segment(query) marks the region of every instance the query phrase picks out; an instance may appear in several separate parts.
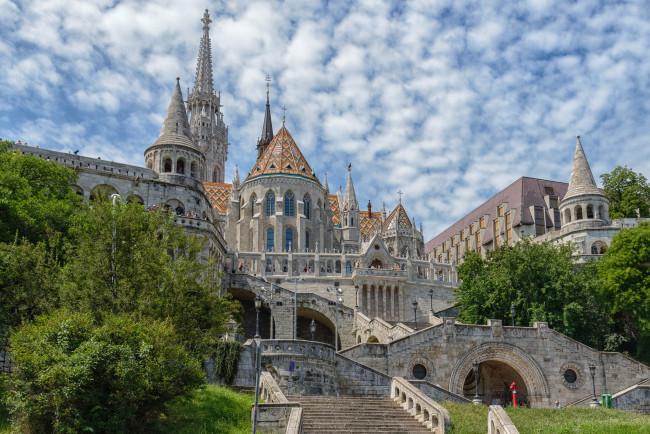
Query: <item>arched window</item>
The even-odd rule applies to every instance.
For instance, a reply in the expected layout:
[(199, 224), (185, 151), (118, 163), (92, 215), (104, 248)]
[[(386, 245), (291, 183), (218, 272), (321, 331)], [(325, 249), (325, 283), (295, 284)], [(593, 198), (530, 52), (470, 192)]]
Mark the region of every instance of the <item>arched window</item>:
[(588, 206), (587, 204), (587, 219), (593, 219), (594, 217), (594, 212), (593, 205), (589, 204)]
[(566, 224), (571, 222), (571, 213), (569, 209), (568, 208), (565, 212), (565, 221), (564, 223)]
[(177, 161), (177, 171), (176, 169), (177, 174), (184, 174), (185, 172), (185, 160), (181, 158), (180, 157)]
[(287, 228), (285, 234), (285, 250), (290, 252), (292, 245), (293, 232), (291, 228)]
[(583, 219), (583, 215), (582, 208), (579, 204), (577, 207), (576, 205), (576, 220), (580, 220)]
[(305, 231), (305, 250), (308, 250), (310, 245), (309, 240), (309, 231)]
[(293, 193), (289, 192), (287, 192), (284, 197), (284, 209), (285, 207), (284, 214), (287, 216), (294, 216), (294, 197)]
[(167, 173), (172, 172), (172, 162), (171, 158), (165, 158), (163, 164), (163, 172)]
[(190, 176), (195, 178), (197, 175), (198, 167), (196, 162), (192, 161), (190, 165)]
[(267, 250), (268, 252), (272, 252), (274, 247), (274, 229), (270, 227), (267, 231)]
[(266, 194), (266, 215), (269, 216), (275, 215), (275, 196), (273, 192), (270, 192)]
[(303, 196), (304, 210), (304, 214), (306, 219), (310, 219), (310, 198), (308, 194), (305, 194), (304, 198)]
[(256, 201), (257, 199), (256, 194), (253, 194), (250, 199), (251, 207), (251, 216), (252, 218), (255, 214), (255, 207)]

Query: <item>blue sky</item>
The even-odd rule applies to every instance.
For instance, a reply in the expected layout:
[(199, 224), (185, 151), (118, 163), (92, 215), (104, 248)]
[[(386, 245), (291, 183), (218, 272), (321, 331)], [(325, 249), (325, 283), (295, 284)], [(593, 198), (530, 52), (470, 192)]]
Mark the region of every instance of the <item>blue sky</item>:
[(210, 9), (215, 88), (220, 91), (231, 143), (225, 179), (231, 181), (237, 163), (243, 176), (254, 165), (256, 140), (261, 132), (265, 99), (265, 74), (272, 76), (271, 99), (275, 131), (281, 126), (282, 106), (286, 106), (287, 127), (321, 180), (326, 172), (332, 192), (345, 183), (347, 166), (351, 161), (357, 197), (363, 210), (370, 198), (376, 211), (384, 201), (389, 212), (397, 203), (399, 189), (410, 217), (423, 224), (427, 240), (522, 175), (568, 182), (577, 133), (581, 138), (595, 177), (623, 164), (650, 177), (650, 9), (644, 1), (365, 1), (146, 1), (0, 0), (0, 137), (63, 151), (79, 150), (85, 155), (143, 165), (143, 151), (156, 140), (178, 75), (184, 91), (193, 85), (204, 8)]

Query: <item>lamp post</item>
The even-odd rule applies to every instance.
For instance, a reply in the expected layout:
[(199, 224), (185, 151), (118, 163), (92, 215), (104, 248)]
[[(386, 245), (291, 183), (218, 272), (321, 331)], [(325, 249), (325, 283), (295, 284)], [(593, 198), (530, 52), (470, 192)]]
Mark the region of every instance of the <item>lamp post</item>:
[(595, 387), (595, 375), (596, 367), (594, 363), (590, 362), (589, 366), (589, 370), (592, 377), (593, 396), (591, 401), (590, 403), (590, 407), (595, 408), (593, 407), (598, 407), (598, 404), (596, 396)]
[(112, 247), (111, 270), (111, 281), (115, 286), (116, 280), (115, 266), (116, 246), (116, 231), (115, 214), (116, 198), (122, 199), (121, 195), (115, 193), (110, 196), (112, 200), (112, 204), (113, 208), (112, 210), (113, 214), (112, 243)]
[(511, 322), (513, 327), (515, 325), (515, 321), (514, 317), (515, 313), (515, 307), (514, 303), (511, 303), (510, 309), (511, 317)]
[(430, 298), (430, 313), (432, 314), (434, 313), (433, 308), (433, 290), (431, 287), (428, 292), (429, 292)]
[(357, 312), (359, 311), (358, 298), (359, 285), (357, 284), (355, 284), (355, 312)]
[(258, 409), (259, 401), (259, 385), (260, 381), (261, 359), (261, 340), (259, 332), (259, 311), (261, 307), (262, 303), (262, 298), (258, 294), (254, 300), (256, 312), (256, 331), (255, 340), (257, 344), (256, 359), (256, 371), (255, 394), (254, 414), (253, 421), (253, 433), (256, 433), (258, 415), (259, 411)]
[(418, 304), (417, 300), (415, 300), (413, 301), (414, 315), (414, 330), (418, 330), (417, 323), (417, 310)]
[(274, 339), (274, 300), (273, 302), (274, 294), (274, 290), (273, 283), (267, 280), (266, 277), (262, 277), (262, 280), (270, 284), (271, 286), (270, 308), (270, 333), (269, 335), (270, 339)]
[[(342, 296), (343, 292), (343, 289), (339, 287), (331, 288), (333, 287), (327, 287), (327, 293), (334, 293), (335, 297), (335, 301), (333, 303), (335, 311), (335, 351), (338, 351), (338, 341), (339, 343), (338, 335), (339, 337), (338, 330), (338, 304), (343, 302), (344, 300)], [(331, 304), (333, 302), (328, 302)]]
[(294, 284), (294, 325), (293, 336), (293, 340), (297, 340), (297, 281), (300, 280), (304, 280), (303, 278), (299, 279), (291, 279), (287, 278), (286, 280), (289, 281), (293, 280)]
[(473, 367), (475, 379), (475, 395), (473, 401), (472, 401), (474, 405), (480, 405), (482, 402), (478, 394), (478, 370), (479, 364), (477, 360), (476, 359), (473, 363)]
[(312, 341), (315, 341), (316, 323), (314, 319), (312, 319), (310, 326), (311, 335)]

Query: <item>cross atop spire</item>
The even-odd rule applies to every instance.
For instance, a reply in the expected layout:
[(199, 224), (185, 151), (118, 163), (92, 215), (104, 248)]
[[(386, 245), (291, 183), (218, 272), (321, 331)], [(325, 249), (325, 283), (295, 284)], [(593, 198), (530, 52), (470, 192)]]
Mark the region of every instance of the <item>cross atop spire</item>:
[(287, 110), (286, 106), (284, 106), (282, 107), (283, 113), (283, 126), (285, 125), (286, 119), (286, 110)]
[(212, 22), (209, 15), (208, 9), (205, 9), (204, 15), (201, 21), (202, 21), (204, 25), (203, 26), (204, 32), (209, 31), (209, 24)]
[(399, 195), (399, 202), (401, 205), (402, 201), (402, 197), (403, 193), (401, 190), (402, 189), (398, 190), (397, 194)]
[(270, 75), (267, 74), (265, 78), (267, 90), (267, 96), (269, 95), (269, 91), (271, 80), (271, 79)]

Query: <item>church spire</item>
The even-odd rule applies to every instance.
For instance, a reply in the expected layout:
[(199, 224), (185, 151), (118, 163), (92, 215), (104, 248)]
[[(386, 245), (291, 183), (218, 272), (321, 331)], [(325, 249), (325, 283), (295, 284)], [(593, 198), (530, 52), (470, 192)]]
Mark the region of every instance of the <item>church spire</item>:
[(259, 158), (263, 153), (266, 148), (273, 138), (274, 136), (273, 132), (271, 115), (270, 106), (269, 91), (271, 79), (268, 74), (265, 79), (266, 83), (267, 91), (266, 89), (267, 98), (265, 116), (262, 130), (262, 134), (258, 142), (257, 149), (258, 153), (257, 157)]
[(351, 163), (348, 168), (348, 178), (346, 186), (345, 195), (343, 203), (343, 209), (358, 209), (358, 205), (355, 192), (351, 175)]
[(196, 92), (201, 92), (210, 95), (214, 94), (213, 83), (213, 77), (211, 53), (211, 43), (209, 33), (209, 26), (211, 22), (210, 16), (207, 8), (201, 21), (203, 22), (203, 35), (200, 42), (199, 54), (198, 56), (194, 90)]
[(566, 200), (567, 198), (583, 194), (594, 194), (601, 195), (601, 193), (597, 186), (588, 162), (580, 140), (580, 136), (577, 136), (577, 142), (574, 157), (571, 175), (567, 192), (562, 200)]

